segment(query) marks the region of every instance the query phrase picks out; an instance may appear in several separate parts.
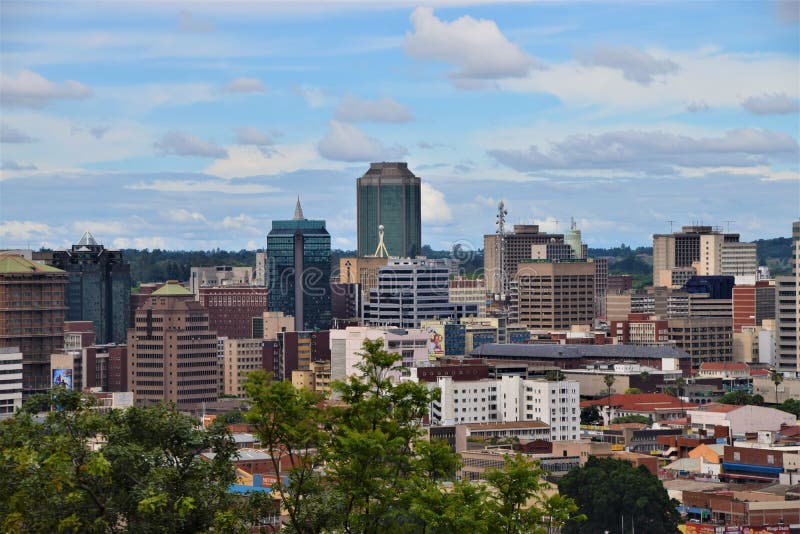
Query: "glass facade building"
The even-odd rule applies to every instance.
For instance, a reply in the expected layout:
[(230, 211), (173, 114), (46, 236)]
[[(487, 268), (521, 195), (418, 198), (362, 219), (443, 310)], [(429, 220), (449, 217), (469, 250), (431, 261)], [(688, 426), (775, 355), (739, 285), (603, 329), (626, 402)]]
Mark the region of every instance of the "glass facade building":
[(267, 283), (269, 288), (268, 305), (270, 311), (280, 311), (295, 318), (295, 331), (328, 330), (331, 324), (331, 302), (330, 283), (331, 261), (331, 241), (324, 220), (309, 220), (304, 218), (298, 201), (293, 220), (273, 221), (272, 228), (267, 237)]
[(379, 226), (384, 225), (384, 242), (390, 256), (415, 257), (421, 253), (421, 214), (420, 181), (408, 168), (407, 163), (401, 162), (370, 163), (370, 168), (357, 182), (358, 257), (374, 255), (379, 242)]

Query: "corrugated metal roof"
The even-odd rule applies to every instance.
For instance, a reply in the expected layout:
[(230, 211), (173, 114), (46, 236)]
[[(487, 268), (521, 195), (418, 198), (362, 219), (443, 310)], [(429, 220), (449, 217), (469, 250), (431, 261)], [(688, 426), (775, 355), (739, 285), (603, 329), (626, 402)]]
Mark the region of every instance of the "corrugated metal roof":
[(616, 345), (576, 345), (522, 344), (493, 344), (482, 344), (471, 353), (472, 356), (488, 358), (523, 358), (576, 359), (588, 357), (604, 357), (616, 359), (635, 359), (670, 358), (687, 359), (692, 357), (687, 353), (674, 347), (656, 346)]

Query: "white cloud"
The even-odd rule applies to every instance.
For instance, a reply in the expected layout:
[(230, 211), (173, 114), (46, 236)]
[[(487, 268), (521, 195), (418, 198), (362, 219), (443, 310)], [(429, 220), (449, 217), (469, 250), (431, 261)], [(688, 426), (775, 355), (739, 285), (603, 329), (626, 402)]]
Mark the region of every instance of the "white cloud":
[(204, 193), (215, 193), (238, 194), (244, 195), (268, 193), (279, 191), (276, 187), (258, 184), (237, 184), (222, 180), (155, 180), (147, 183), (141, 182), (136, 184), (125, 186), (126, 189), (137, 190), (149, 190), (161, 192)]
[(103, 220), (91, 220), (75, 221), (70, 224), (70, 233), (73, 237), (73, 239), (76, 243), (79, 236), (88, 231), (102, 244), (106, 238), (113, 236), (122, 236), (131, 234), (144, 225), (144, 221), (136, 216), (125, 221)]
[(253, 146), (231, 146), (228, 152), (229, 158), (216, 160), (203, 171), (211, 175), (228, 179), (250, 176), (259, 176), (290, 172), (305, 168), (331, 167), (331, 165), (320, 159), (313, 147), (303, 144), (298, 145), (271, 145), (267, 151)]
[(38, 169), (37, 166), (31, 163), (23, 163), (12, 160), (2, 160), (2, 163), (0, 163), (0, 170), (11, 171), (34, 171)]
[(152, 250), (157, 249), (167, 249), (166, 242), (163, 237), (157, 236), (150, 236), (146, 237), (122, 238), (115, 238), (112, 245), (118, 249), (148, 249)]
[(0, 143), (12, 143), (16, 144), (21, 143), (31, 143), (36, 141), (36, 140), (23, 132), (10, 126), (3, 122), (0, 126)]
[(760, 96), (752, 96), (746, 99), (742, 103), (742, 107), (752, 113), (760, 115), (777, 114), (791, 114), (800, 112), (800, 103), (797, 98), (793, 98), (784, 93), (775, 93), (771, 94), (764, 94)]
[(46, 224), (32, 221), (26, 221), (10, 220), (0, 224), (0, 237), (7, 246), (15, 244), (18, 245), (25, 241), (35, 239), (44, 239), (51, 238), (57, 233), (54, 228)]
[(405, 33), (405, 50), (408, 55), (420, 60), (441, 61), (453, 65), (456, 69), (451, 75), (455, 80), (464, 82), (468, 85), (473, 82), (513, 77), (524, 77), (539, 63), (506, 38), (499, 29), (494, 21), (463, 16), (451, 22), (442, 21), (434, 15), (432, 8), (418, 7), (412, 12), (411, 21), (415, 31)]
[(223, 228), (230, 229), (241, 229), (247, 227), (251, 227), (255, 226), (257, 222), (254, 218), (244, 214), (241, 214), (235, 217), (227, 216), (223, 219), (222, 224)]
[(193, 212), (183, 208), (178, 208), (176, 209), (172, 209), (165, 211), (162, 215), (165, 219), (171, 222), (182, 223), (207, 223), (206, 217), (202, 214), (198, 212)]
[(341, 236), (336, 236), (334, 239), (334, 245), (339, 248), (343, 250), (351, 250), (355, 247), (355, 243), (353, 239), (347, 237)]
[(605, 67), (620, 70), (625, 78), (634, 82), (644, 85), (648, 85), (653, 82), (656, 76), (663, 76), (677, 73), (681, 68), (675, 62), (669, 59), (659, 59), (650, 54), (629, 46), (597, 46), (589, 53), (582, 56), (579, 61), (584, 65)]
[(492, 149), (488, 153), (501, 163), (521, 172), (549, 170), (574, 170), (623, 169), (657, 173), (674, 171), (676, 167), (732, 166), (741, 167), (760, 165), (796, 158), (798, 153), (798, 142), (786, 133), (750, 128), (730, 130), (718, 137), (693, 137), (657, 131), (620, 131), (597, 134), (572, 135), (559, 142), (552, 143), (547, 151), (543, 151), (534, 145), (525, 150), (509, 149)]
[(399, 123), (408, 122), (414, 120), (413, 116), (406, 107), (391, 99), (386, 97), (376, 100), (366, 100), (347, 95), (338, 106), (334, 113), (334, 118), (341, 121), (348, 122), (376, 122)]
[(329, 105), (331, 100), (325, 92), (321, 88), (305, 85), (300, 85), (292, 87), (292, 92), (302, 97), (310, 108), (320, 108)]
[(451, 210), (445, 199), (444, 194), (426, 182), (422, 182), (420, 191), (421, 201), (421, 212), (422, 222), (435, 225), (440, 224), (445, 224), (451, 222), (453, 218)]
[(154, 143), (154, 147), (163, 155), (192, 156), (218, 158), (228, 158), (228, 153), (224, 148), (212, 142), (203, 140), (193, 135), (184, 132), (176, 131), (170, 131), (159, 141)]
[(236, 130), (237, 136), (237, 143), (243, 145), (268, 146), (274, 144), (274, 140), (268, 135), (253, 127), (241, 127)]
[(183, 10), (179, 13), (178, 28), (181, 32), (190, 33), (209, 33), (215, 31), (215, 27), (210, 21), (196, 17), (190, 12), (186, 10)]
[(685, 109), (691, 113), (700, 113), (708, 111), (711, 107), (704, 101), (700, 100), (691, 102), (687, 105)]
[(230, 93), (266, 93), (266, 88), (261, 81), (255, 78), (240, 77), (232, 80), (225, 85), (224, 91)]
[(331, 119), (328, 131), (325, 136), (318, 144), (319, 153), (324, 157), (332, 160), (356, 162), (390, 160), (402, 158), (407, 154), (407, 150), (401, 146), (386, 147), (377, 140), (368, 136), (355, 126), (337, 121)]
[(15, 75), (0, 74), (0, 100), (3, 105), (38, 108), (46, 105), (52, 100), (58, 99), (77, 100), (84, 99), (92, 96), (92, 90), (87, 86), (71, 79), (61, 83), (51, 82), (39, 74), (29, 70), (21, 70)]

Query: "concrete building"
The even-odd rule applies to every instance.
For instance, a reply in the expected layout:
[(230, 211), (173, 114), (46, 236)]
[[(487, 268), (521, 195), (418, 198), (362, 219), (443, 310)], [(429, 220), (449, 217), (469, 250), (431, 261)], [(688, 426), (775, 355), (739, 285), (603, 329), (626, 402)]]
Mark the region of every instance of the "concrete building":
[(669, 319), (669, 337), (676, 348), (690, 354), (693, 368), (698, 369), (703, 362), (723, 362), (732, 360), (733, 349), (732, 322), (727, 318), (703, 317), (679, 317)]
[(234, 286), (251, 285), (256, 285), (256, 275), (254, 267), (240, 266), (209, 266), (207, 267), (192, 267), (190, 277), (190, 289), (195, 295), (199, 295), (201, 288), (207, 288), (234, 285)]
[(532, 329), (568, 329), (574, 325), (593, 325), (595, 314), (595, 267), (593, 262), (577, 261), (558, 262), (537, 260), (520, 261), (517, 271), (518, 289), (518, 322)]
[(0, 420), (11, 416), (22, 406), (23, 390), (23, 354), (15, 347), (2, 347), (0, 350), (0, 375), (2, 375), (2, 380), (0, 380)]
[(223, 285), (212, 287), (200, 287), (197, 295), (199, 302), (209, 311), (209, 328), (217, 332), (217, 336), (232, 338), (250, 338), (254, 337), (252, 330), (253, 318), (260, 317), (268, 310), (268, 287)]
[(670, 343), (669, 328), (668, 321), (663, 319), (657, 319), (655, 315), (641, 314), (628, 314), (627, 319), (623, 321), (612, 321), (610, 324), (611, 335), (616, 338), (617, 342), (626, 344), (647, 346), (664, 345)]
[(431, 425), (445, 425), (476, 423), (495, 423), (539, 420), (550, 426), (550, 439), (555, 440), (579, 440), (580, 411), (579, 404), (580, 393), (578, 383), (573, 381), (560, 381), (530, 380), (517, 376), (504, 376), (499, 379), (489, 379), (474, 381), (454, 381), (452, 376), (438, 378), (437, 383), (428, 383), (430, 387), (438, 387), (441, 392), (440, 400), (431, 402)]
[(379, 225), (384, 227), (384, 243), (389, 256), (415, 257), (421, 253), (421, 180), (409, 170), (406, 162), (371, 163), (366, 173), (357, 180), (357, 230), (358, 238), (357, 249), (359, 258), (375, 254), (379, 243)]
[(696, 408), (690, 409), (687, 413), (690, 419), (692, 428), (697, 431), (702, 430), (709, 430), (713, 431), (715, 427), (724, 427), (729, 428), (729, 436), (743, 436), (761, 431), (778, 431), (783, 426), (797, 424), (797, 416), (772, 408), (752, 405), (744, 406), (713, 404), (708, 404)]
[(792, 275), (776, 277), (776, 361), (780, 371), (800, 374), (800, 310), (800, 268), (800, 221), (794, 221), (792, 225), (792, 246), (793, 262)]
[(632, 290), (632, 275), (608, 275), (607, 282), (607, 293), (610, 295), (617, 295)]
[[(722, 275), (723, 255), (726, 259), (726, 268), (736, 270), (743, 267), (750, 251), (755, 252), (754, 248), (739, 247), (739, 234), (723, 233), (720, 228), (708, 226), (684, 226), (681, 231), (668, 234), (654, 234), (653, 239), (653, 279), (662, 283), (673, 278), (674, 274), (685, 273), (692, 268), (697, 275)], [(723, 252), (724, 247), (730, 247), (728, 252)], [(739, 271), (731, 274), (745, 274)], [(752, 267), (755, 274), (756, 267)]]
[(418, 328), (423, 320), (440, 319), (450, 319), (457, 320), (462, 317), (478, 315), (477, 305), (468, 303), (458, 304), (449, 302), (449, 272), (447, 266), (438, 261), (419, 257), (421, 258), (391, 258), (387, 265), (379, 270), (378, 286), (370, 291), (369, 302), (365, 304), (364, 317), (365, 323), (371, 325), (388, 325), (403, 328)]
[(90, 232), (86, 232), (79, 241), (70, 250), (54, 251), (48, 264), (67, 272), (68, 280), (64, 301), (67, 306), (66, 321), (93, 321), (96, 338), (96, 342), (100, 344), (113, 343), (124, 344), (129, 322), (129, 297), (131, 289), (130, 265), (125, 262), (121, 251), (107, 249), (96, 241)]
[(484, 317), (486, 314), (486, 305), (488, 296), (485, 279), (481, 278), (469, 278), (457, 277), (449, 280), (449, 302), (456, 304), (475, 304), (478, 308), (478, 317)]
[(551, 442), (550, 425), (540, 420), (531, 421), (493, 422), (460, 424), (455, 425), (455, 453), (469, 450), (468, 442), (472, 439), (512, 439), (522, 441), (539, 440)]
[(23, 354), (23, 392), (25, 396), (46, 391), (51, 383), (49, 363), (51, 354), (63, 348), (63, 326), (66, 309), (64, 298), (68, 275), (60, 269), (28, 260), (19, 255), (4, 253), (0, 255), (0, 348), (14, 347)]
[(299, 332), (291, 331), (278, 332), (274, 349), (272, 369), (276, 378), (282, 380), (291, 380), (293, 372), (297, 370), (303, 371), (310, 370), (312, 362), (327, 361), (331, 360), (330, 343), (330, 331), (303, 331)]
[[(331, 380), (344, 380), (348, 377), (361, 374), (355, 366), (362, 361), (363, 344), (366, 339), (373, 340), (382, 339), (386, 350), (400, 354), (402, 358), (402, 366), (407, 367), (429, 362), (429, 337), (426, 331), (419, 329), (409, 329), (370, 327), (348, 327), (344, 330), (330, 330), (330, 346)], [(399, 374), (394, 376), (399, 379)]]
[(272, 221), (272, 228), (267, 237), (269, 304), (269, 311), (280, 311), (295, 318), (295, 330), (329, 329), (331, 324), (331, 299), (330, 290), (331, 256), (330, 235), (326, 229), (324, 220), (310, 220), (305, 218), (298, 198), (293, 219)]
[(686, 416), (688, 410), (694, 408), (694, 404), (685, 402), (673, 396), (661, 393), (652, 393), (650, 394), (615, 394), (580, 403), (581, 408), (595, 406), (599, 408), (605, 425), (609, 425), (615, 418), (636, 415), (650, 418), (655, 422), (665, 422), (682, 418)]
[(293, 386), (297, 388), (305, 388), (315, 392), (321, 393), (326, 396), (330, 395), (331, 389), (331, 361), (318, 361), (316, 362), (311, 362), (308, 370), (298, 370), (292, 371), (291, 377)]
[(262, 339), (249, 338), (247, 339), (224, 339), (223, 344), (223, 360), (221, 380), (222, 386), (221, 390), (224, 395), (233, 395), (239, 398), (246, 398), (244, 383), (247, 373), (262, 368)]
[(190, 291), (174, 281), (168, 281), (165, 285), (150, 294), (148, 298), (135, 313), (135, 327), (128, 330), (129, 372), (129, 385), (138, 406), (164, 401), (175, 403), (178, 407), (216, 401), (218, 392), (217, 333), (210, 329), (208, 313)]
[(267, 286), (267, 256), (264, 250), (256, 252), (256, 261), (254, 271), (254, 276), (253, 285), (260, 286)]
[(253, 325), (254, 323), (253, 337), (260, 337), (266, 340), (276, 340), (279, 332), (294, 331), (295, 322), (294, 317), (285, 315), (281, 312), (268, 311), (263, 313), (260, 320), (254, 318)]
[[(505, 234), (504, 268), (507, 279), (511, 281), (516, 279), (518, 266), (521, 261), (531, 259), (532, 245), (546, 245), (550, 243), (566, 244), (563, 234), (551, 234), (540, 232), (538, 225), (514, 225), (512, 232)], [(490, 293), (498, 293), (499, 289), (498, 261), (496, 256), (498, 235), (494, 234), (484, 235), (484, 271), (487, 282), (487, 288)]]
[(765, 319), (775, 319), (776, 288), (773, 281), (761, 280), (752, 285), (737, 285), (733, 288), (732, 297), (733, 333), (741, 333), (744, 326), (760, 326)]
[(756, 243), (730, 242), (724, 242), (721, 250), (720, 269), (719, 274), (738, 277), (743, 276), (756, 276), (758, 271), (757, 248)]
[(339, 269), (339, 279), (340, 283), (359, 284), (364, 294), (368, 295), (371, 290), (377, 287), (379, 270), (387, 265), (389, 257), (366, 256), (368, 257), (344, 257), (340, 258)]

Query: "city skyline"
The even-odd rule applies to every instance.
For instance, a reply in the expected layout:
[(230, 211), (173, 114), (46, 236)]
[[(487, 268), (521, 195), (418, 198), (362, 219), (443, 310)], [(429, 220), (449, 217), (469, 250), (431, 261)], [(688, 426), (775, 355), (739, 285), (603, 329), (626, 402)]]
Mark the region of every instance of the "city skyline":
[(456, 242), (482, 248), (483, 235), (493, 232), (497, 201), (506, 201), (509, 224), (534, 223), (549, 232), (565, 232), (573, 215), (589, 246), (650, 245), (651, 235), (698, 222), (740, 232), (743, 241), (787, 235), (786, 227), (799, 216), (800, 176), (798, 169), (798, 16), (795, 3), (659, 3), (643, 5), (432, 2), (430, 8), (404, 2), (388, 4), (126, 4), (100, 5), (3, 2), (2, 27), (2, 169), (0, 173), (0, 247), (67, 248), (87, 230), (109, 248), (221, 249), (264, 248), (271, 221), (285, 219), (298, 194), (306, 211), (325, 221), (335, 249), (356, 249), (356, 181), (373, 161), (405, 161), (421, 180), (422, 242), (441, 250)]

